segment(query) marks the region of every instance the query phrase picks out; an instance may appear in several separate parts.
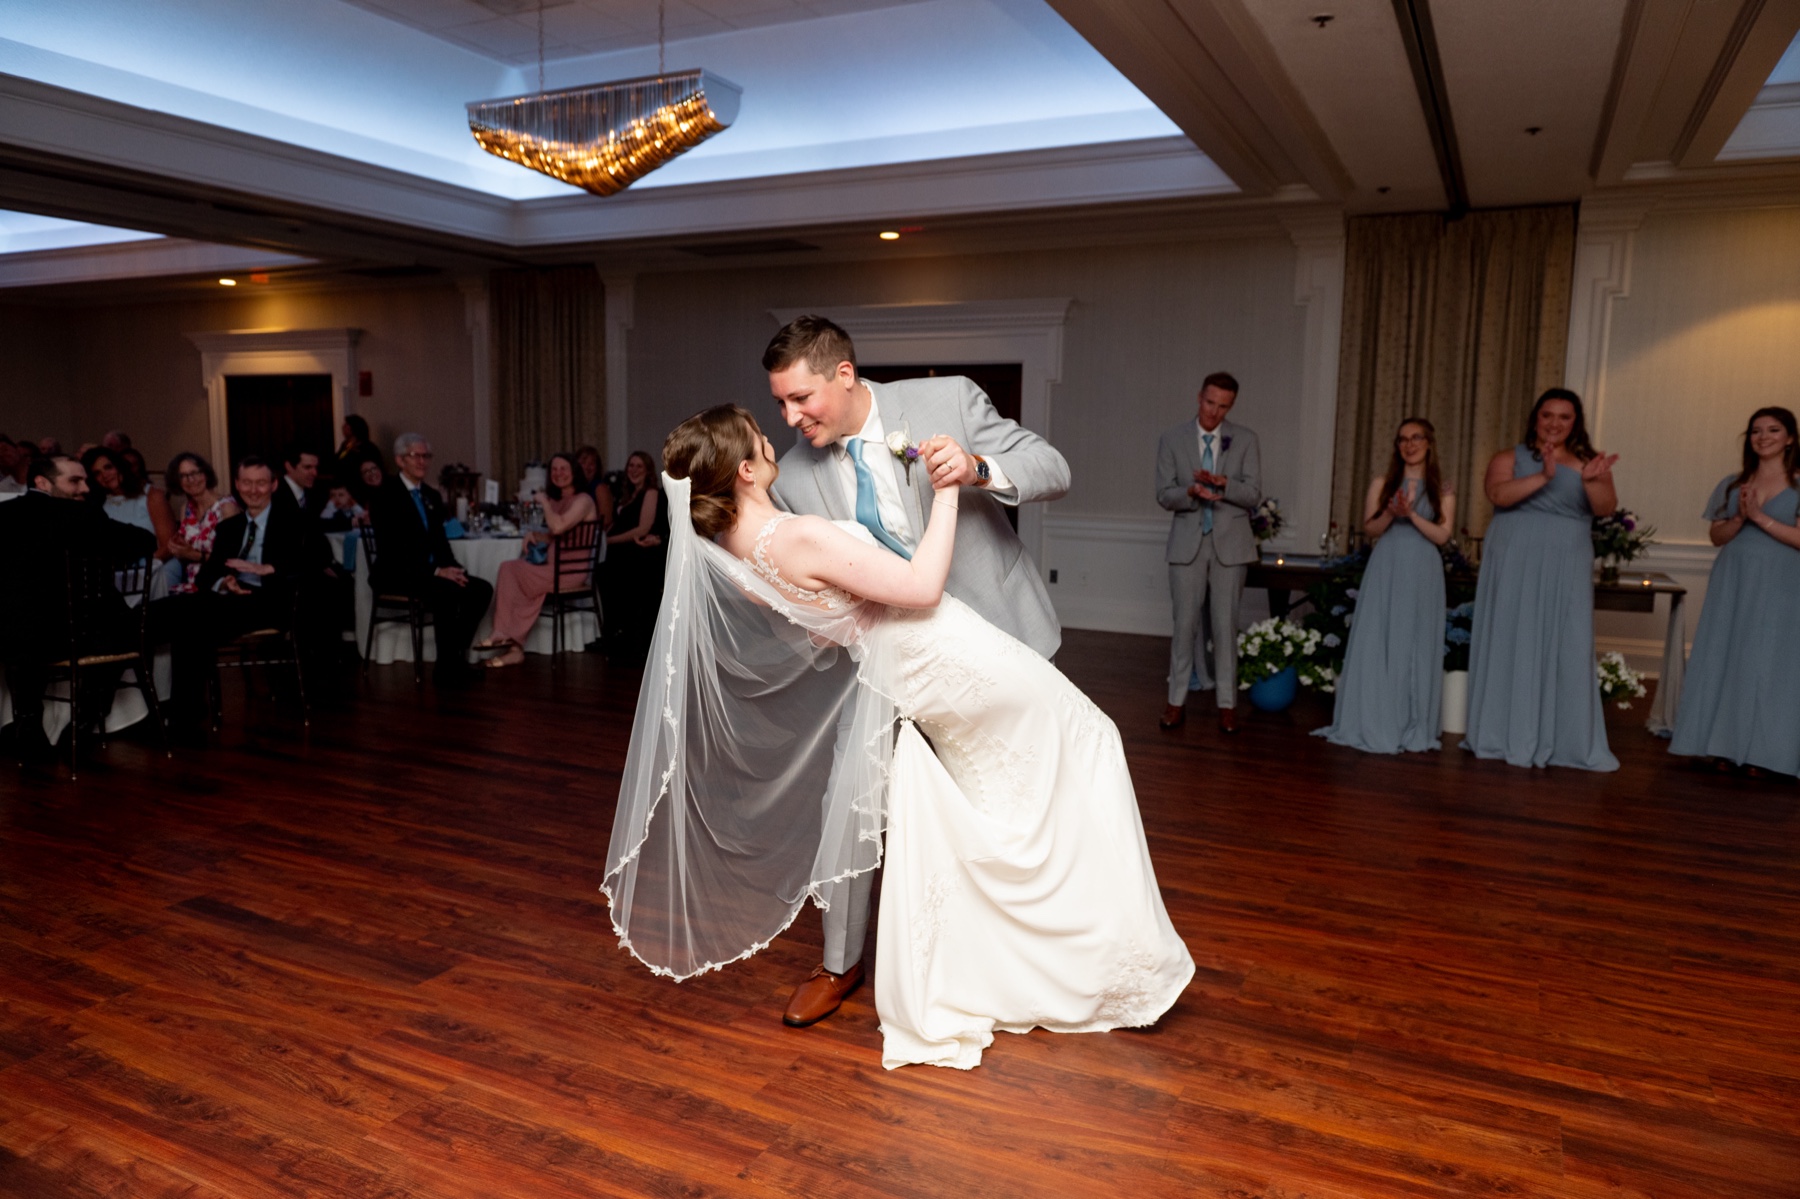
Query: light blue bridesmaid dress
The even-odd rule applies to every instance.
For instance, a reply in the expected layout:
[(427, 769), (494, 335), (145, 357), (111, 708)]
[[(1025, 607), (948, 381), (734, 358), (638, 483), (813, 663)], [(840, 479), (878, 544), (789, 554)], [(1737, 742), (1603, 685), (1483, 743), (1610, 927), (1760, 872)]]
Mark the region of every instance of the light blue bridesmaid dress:
[[(1439, 549), (1410, 522), (1396, 519), (1378, 539), (1360, 585), (1342, 673), (1337, 683), (1333, 724), (1314, 732), (1339, 745), (1373, 753), (1434, 750), (1440, 748), (1441, 702), (1446, 605), (1444, 573)], [(1418, 480), (1406, 481), (1413, 509), (1428, 520), (1436, 517), (1435, 502), (1423, 494)]]
[[(1482, 758), (1498, 758), (1518, 766), (1564, 766), (1600, 771), (1615, 771), (1620, 763), (1609, 750), (1596, 673), (1593, 620), (1592, 512), (1578, 469), (1559, 466), (1549, 483), (1515, 506), (1496, 511), (1484, 543), (1471, 634), (1468, 727), (1463, 746)], [(1522, 444), (1514, 449), (1514, 479), (1542, 471), (1542, 462)]]
[[(1795, 607), (1800, 598), (1800, 551), (1781, 543), (1749, 522), (1720, 549), (1712, 567), (1669, 752), (1715, 757), (1791, 775), (1800, 774), (1800, 637), (1795, 630)], [(1704, 516), (1709, 520), (1727, 519), (1736, 512), (1739, 495), (1732, 476), (1718, 483)], [(1763, 504), (1763, 511), (1776, 522), (1794, 526), (1800, 494), (1790, 487)]]

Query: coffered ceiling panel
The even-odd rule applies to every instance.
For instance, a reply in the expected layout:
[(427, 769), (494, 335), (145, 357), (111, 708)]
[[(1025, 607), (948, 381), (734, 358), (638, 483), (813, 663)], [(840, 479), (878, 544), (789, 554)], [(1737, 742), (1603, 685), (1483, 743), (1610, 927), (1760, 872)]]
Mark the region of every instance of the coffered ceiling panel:
[(1506, 0), (1502, 3), (1440, 3), (1430, 8), (1471, 204), (1486, 207), (1576, 200), (1589, 189), (1592, 152), (1606, 103), (1628, 0)]
[(1291, 0), (1243, 0), (1355, 184), (1346, 202), (1357, 211), (1404, 211), (1441, 208), (1447, 201), (1391, 0), (1344, 0), (1313, 6), (1298, 6)]

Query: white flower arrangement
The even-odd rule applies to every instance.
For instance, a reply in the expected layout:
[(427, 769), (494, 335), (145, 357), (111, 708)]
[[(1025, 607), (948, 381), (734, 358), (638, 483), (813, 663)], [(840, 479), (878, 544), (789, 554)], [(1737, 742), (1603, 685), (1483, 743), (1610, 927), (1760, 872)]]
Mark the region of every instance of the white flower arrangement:
[(1324, 635), (1290, 621), (1269, 618), (1252, 625), (1238, 635), (1238, 684), (1241, 691), (1292, 666), (1302, 684), (1326, 692), (1334, 691), (1336, 674), (1329, 664), (1312, 660), (1324, 642)]
[(1640, 673), (1630, 668), (1622, 654), (1615, 651), (1601, 655), (1597, 664), (1597, 679), (1603, 702), (1612, 701), (1621, 709), (1628, 709), (1634, 699), (1645, 697), (1647, 693)]

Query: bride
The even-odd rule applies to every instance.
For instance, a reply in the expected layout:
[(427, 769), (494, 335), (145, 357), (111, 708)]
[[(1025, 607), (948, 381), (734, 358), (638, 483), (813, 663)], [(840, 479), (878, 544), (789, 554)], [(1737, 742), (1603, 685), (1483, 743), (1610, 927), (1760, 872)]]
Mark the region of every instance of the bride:
[(860, 526), (778, 512), (768, 492), (778, 473), (774, 449), (746, 410), (723, 404), (683, 422), (664, 444), (672, 536), (665, 593), (634, 724), (603, 885), (622, 944), (655, 971), (680, 980), (753, 954), (786, 928), (807, 898), (825, 907), (848, 878), (885, 863), (877, 932), (876, 991), (887, 1068), (918, 1062), (972, 1069), (997, 1030), (1085, 1032), (1154, 1024), (1184, 990), (1195, 969), (1158, 892), (1121, 743), (1113, 723), (1048, 662), (942, 591), (952, 559), (959, 490), (936, 490), (928, 525), (910, 561), (877, 545)]

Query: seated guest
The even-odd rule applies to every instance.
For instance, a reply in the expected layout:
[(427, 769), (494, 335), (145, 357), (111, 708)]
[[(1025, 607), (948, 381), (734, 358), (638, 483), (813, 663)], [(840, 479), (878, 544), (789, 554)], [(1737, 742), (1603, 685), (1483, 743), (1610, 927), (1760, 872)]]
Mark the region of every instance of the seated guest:
[(116, 451), (116, 456), (124, 469), (128, 470), (139, 482), (148, 488), (152, 482), (146, 461), (141, 452), (131, 447)]
[(353, 484), (354, 493), (365, 507), (371, 506), (387, 477), (382, 463), (375, 459), (365, 459), (358, 465), (357, 482), (359, 486)]
[(661, 500), (656, 464), (646, 452), (636, 450), (627, 459), (625, 469), (627, 490), (617, 506), (613, 531), (607, 536), (607, 558), (601, 570), (606, 651), (609, 661), (640, 666), (647, 654), (662, 594), (668, 528), (667, 511)]
[(159, 562), (168, 556), (167, 546), (176, 534), (174, 518), (165, 493), (161, 488), (151, 486), (125, 463), (118, 454), (100, 447), (92, 447), (82, 457), (81, 462), (88, 478), (90, 502), (97, 502), (111, 519), (141, 528), (154, 535), (157, 547), (155, 556)]
[(111, 430), (104, 435), (101, 444), (105, 448), (116, 453), (121, 453), (133, 449), (133, 442), (130, 435), (120, 430)]
[[(12, 697), (18, 750), (27, 759), (41, 758), (50, 750), (43, 729), (43, 698), (51, 663), (69, 656), (69, 603), (65, 557), (69, 553), (96, 556), (123, 567), (151, 555), (156, 547), (152, 533), (106, 518), (98, 507), (84, 502), (89, 490), (84, 466), (64, 456), (37, 459), (28, 467), (33, 489), (17, 501), (0, 506), (0, 541), (15, 565), (0, 577), (0, 663), (4, 663)], [(116, 591), (87, 612), (106, 627), (85, 650), (129, 648), (133, 616)], [(98, 677), (83, 691), (94, 698), (94, 708), (79, 717), (89, 720), (108, 709), (121, 667), (115, 667), (109, 680)]]
[(1712, 568), (1674, 728), (1670, 753), (1710, 758), (1716, 769), (1743, 768), (1749, 774), (1800, 775), (1800, 639), (1792, 632), (1794, 600), (1800, 593), (1800, 430), (1792, 410), (1768, 406), (1753, 413), (1744, 435), (1741, 470), (1717, 483), (1706, 510), (1712, 543), (1720, 547)]
[(596, 447), (584, 445), (575, 452), (575, 462), (582, 480), (581, 490), (594, 501), (597, 515), (603, 532), (611, 532), (615, 514), (615, 498), (605, 479), (600, 454)]
[(201, 567), (213, 549), (217, 530), (221, 523), (240, 511), (231, 495), (219, 495), (216, 473), (206, 459), (191, 451), (176, 456), (168, 465), (165, 478), (175, 483), (180, 495), (175, 508), (178, 522), (177, 533), (165, 543), (165, 554), (181, 568), (181, 578), (170, 586), (170, 594), (192, 592)]
[(219, 644), (257, 628), (286, 627), (294, 612), (294, 595), (320, 573), (320, 537), (296, 508), (272, 503), (276, 482), (273, 468), (262, 457), (248, 456), (239, 461), (234, 482), (242, 510), (218, 524), (211, 552), (195, 578), (195, 592), (163, 599), (152, 613), (173, 644), (173, 701), (176, 726), (192, 733), (203, 715), (205, 685), (213, 667), (213, 654)]
[[(549, 555), (537, 556), (550, 541), (582, 523), (595, 520), (595, 503), (582, 489), (583, 474), (572, 456), (557, 452), (549, 459), (549, 485), (534, 496), (543, 507), (548, 532), (530, 531), (526, 537), (526, 556), (501, 565), (495, 589), (496, 603), (492, 637), (481, 648), (506, 648), (506, 652), (485, 662), (487, 667), (502, 667), (523, 662), (525, 641), (542, 609), (546, 596), (556, 584)], [(588, 586), (588, 580), (564, 580), (565, 587)]]
[(421, 597), (433, 613), (436, 648), (435, 682), (441, 686), (464, 686), (480, 676), (466, 659), (475, 629), (486, 613), (494, 591), (490, 583), (468, 575), (456, 559), (444, 531), (446, 508), (439, 492), (424, 481), (434, 455), (430, 443), (420, 434), (408, 433), (397, 438), (394, 449), (399, 475), (383, 484), (370, 505), (371, 523), (377, 537), (378, 552), (370, 564), (370, 585), (378, 592)]
[(31, 452), (0, 433), (0, 502), (21, 495), (29, 489), (28, 484), (17, 476), (29, 467)]
[(298, 445), (290, 445), (283, 452), (284, 477), (276, 492), (275, 503), (292, 504), (309, 517), (316, 517), (324, 504), (324, 497), (318, 493), (319, 458), (317, 454)]
[(37, 450), (39, 456), (51, 458), (63, 456), (64, 452), (59, 440), (55, 437), (47, 436), (37, 441)]
[(354, 499), (348, 485), (332, 478), (321, 483), (320, 488), (327, 494), (327, 499), (319, 514), (321, 527), (332, 532), (345, 531), (368, 522), (366, 509)]

